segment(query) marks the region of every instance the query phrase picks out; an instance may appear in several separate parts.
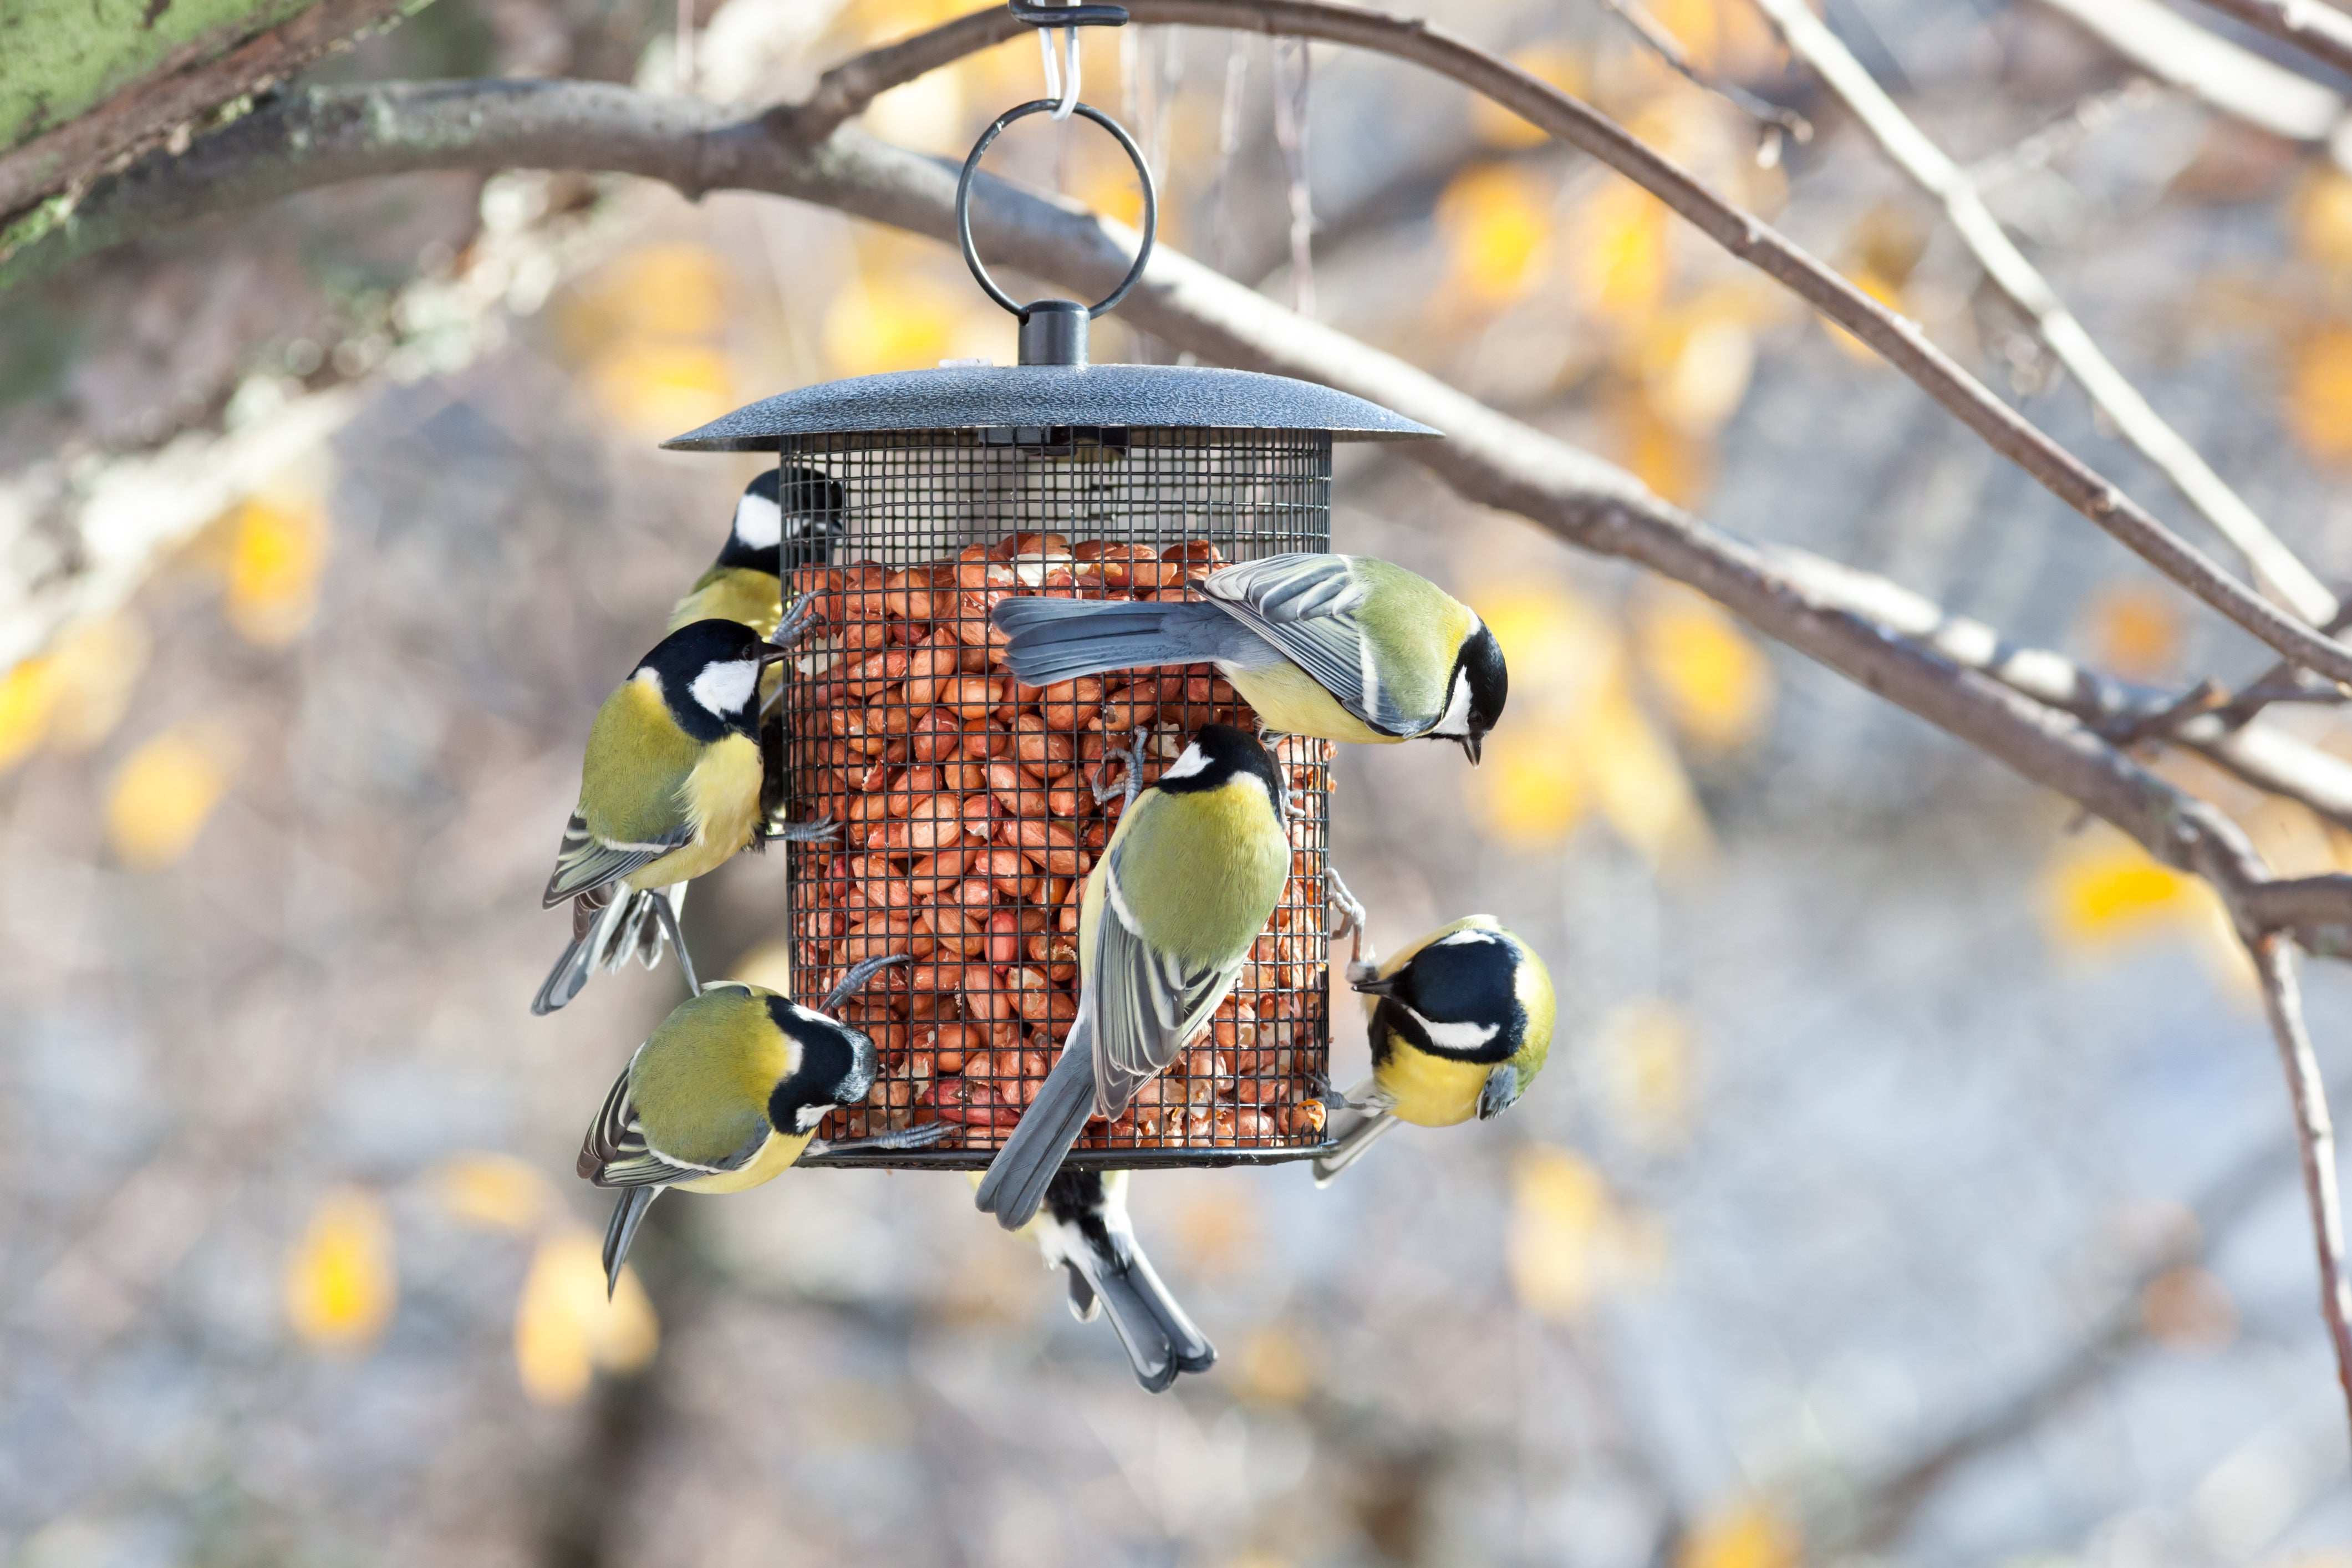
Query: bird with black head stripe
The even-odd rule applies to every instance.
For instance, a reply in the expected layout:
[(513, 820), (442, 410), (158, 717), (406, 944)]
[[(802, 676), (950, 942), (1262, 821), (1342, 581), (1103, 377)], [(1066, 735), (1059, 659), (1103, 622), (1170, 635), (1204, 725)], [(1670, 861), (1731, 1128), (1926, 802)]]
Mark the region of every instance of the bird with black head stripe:
[(1547, 967), (1528, 945), (1491, 916), (1478, 913), (1434, 931), (1381, 964), (1352, 962), (1347, 974), (1352, 988), (1365, 996), (1373, 1065), (1372, 1077), (1348, 1096), (1352, 1110), (1333, 1127), (1334, 1150), (1314, 1162), (1318, 1185), (1326, 1184), (1400, 1121), (1434, 1128), (1496, 1117), (1517, 1101), (1549, 1059), (1557, 1002)]
[[(825, 563), (844, 527), (847, 491), (817, 469), (796, 467), (782, 475), (771, 468), (755, 477), (740, 498), (722, 552), (674, 607), (667, 628), (673, 633), (703, 619), (734, 621), (771, 638), (783, 617), (782, 574), (798, 565)], [(575, 932), (533, 1000), (534, 1015), (550, 1014), (567, 1004), (595, 973), (615, 973), (633, 958), (649, 969), (658, 963), (670, 927), (682, 913), (688, 886), (681, 881), (666, 888), (628, 890), (576, 912)], [(764, 771), (760, 811), (765, 830), (794, 837), (782, 822), (782, 714), (772, 710), (782, 673), (772, 663), (762, 671), (759, 689), (764, 718), (755, 734)], [(667, 904), (667, 922), (656, 900)]]
[(1118, 1117), (1142, 1085), (1169, 1067), (1230, 992), (1280, 898), (1290, 869), (1291, 851), (1284, 817), (1285, 790), (1274, 757), (1258, 740), (1231, 726), (1201, 728), (1181, 755), (1130, 803), (1085, 884), (1078, 921), (1079, 997), (1062, 1055), (982, 1182), (976, 1203), (1008, 1229), (1019, 1229), (1034, 1215), (1056, 1171), (1090, 1116)]
[(1456, 742), (1474, 764), (1507, 698), (1507, 674), (1501, 647), (1475, 612), (1420, 575), (1376, 558), (1298, 552), (1220, 568), (1199, 582), (1204, 598), (1191, 602), (1089, 601), (1026, 595), (1004, 598), (992, 612), (993, 624), (1007, 638), (1005, 663), (1023, 684), (1040, 687), (1116, 669), (1213, 662), (1270, 731), (1357, 742), (1389, 743), (1425, 738)]
[[(668, 1187), (709, 1194), (738, 1192), (768, 1183), (803, 1156), (826, 1114), (864, 1100), (878, 1071), (878, 1055), (870, 1036), (829, 1016), (886, 964), (907, 962), (903, 954), (867, 961), (853, 968), (816, 1011), (778, 993), (734, 981), (718, 982), (675, 1009), (633, 1055), (583, 1141), (576, 1172), (595, 1185), (622, 1189), (603, 1249), (610, 1290), (652, 1200)], [(835, 1148), (906, 1148), (934, 1142), (950, 1129), (937, 1122)]]

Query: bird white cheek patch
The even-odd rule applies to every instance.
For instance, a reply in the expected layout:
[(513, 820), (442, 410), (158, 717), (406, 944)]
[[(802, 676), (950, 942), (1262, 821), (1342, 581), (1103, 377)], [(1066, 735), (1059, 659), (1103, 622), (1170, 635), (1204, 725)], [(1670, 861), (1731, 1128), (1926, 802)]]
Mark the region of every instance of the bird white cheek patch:
[(759, 667), (755, 660), (709, 664), (695, 679), (689, 689), (694, 700), (709, 711), (723, 716), (742, 710), (758, 685)]
[(1443, 1023), (1430, 1020), (1409, 1007), (1408, 1011), (1425, 1032), (1433, 1046), (1442, 1050), (1460, 1054), (1466, 1054), (1478, 1050), (1492, 1042), (1502, 1032), (1499, 1025), (1454, 1021)]
[(747, 493), (740, 500), (734, 521), (735, 535), (748, 549), (760, 550), (779, 547), (782, 540), (782, 512), (778, 504), (762, 496)]
[(1184, 778), (1202, 773), (1209, 765), (1205, 753), (1196, 745), (1189, 745), (1177, 761), (1163, 771), (1161, 780)]
[(1433, 734), (1450, 737), (1464, 737), (1469, 733), (1467, 710), (1471, 700), (1470, 684), (1465, 673), (1457, 669), (1454, 679), (1454, 687), (1446, 710), (1433, 729)]

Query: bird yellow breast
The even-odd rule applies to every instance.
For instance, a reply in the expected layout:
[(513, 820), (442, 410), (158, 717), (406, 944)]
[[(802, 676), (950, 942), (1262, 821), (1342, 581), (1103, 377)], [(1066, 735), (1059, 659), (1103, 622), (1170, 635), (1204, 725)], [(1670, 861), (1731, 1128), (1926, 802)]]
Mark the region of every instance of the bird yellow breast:
[(742, 1191), (768, 1183), (797, 1161), (812, 1141), (814, 1133), (788, 1136), (772, 1131), (765, 1143), (752, 1160), (735, 1171), (714, 1174), (678, 1184), (681, 1190), (701, 1193), (720, 1194)]
[(680, 803), (696, 835), (693, 840), (630, 875), (625, 884), (636, 891), (660, 888), (698, 878), (718, 868), (748, 844), (760, 821), (760, 799), (764, 773), (759, 746), (747, 737), (730, 733), (708, 748), (679, 790)]
[(1393, 1099), (1393, 1113), (1402, 1120), (1422, 1126), (1448, 1126), (1475, 1119), (1483, 1086), (1494, 1065), (1456, 1061), (1425, 1053), (1401, 1037), (1391, 1036), (1391, 1058), (1376, 1071), (1377, 1088)]
[(1251, 705), (1265, 726), (1272, 731), (1360, 743), (1394, 743), (1402, 738), (1375, 731), (1339, 704), (1327, 690), (1296, 664), (1285, 660), (1255, 668), (1219, 665), (1238, 693)]

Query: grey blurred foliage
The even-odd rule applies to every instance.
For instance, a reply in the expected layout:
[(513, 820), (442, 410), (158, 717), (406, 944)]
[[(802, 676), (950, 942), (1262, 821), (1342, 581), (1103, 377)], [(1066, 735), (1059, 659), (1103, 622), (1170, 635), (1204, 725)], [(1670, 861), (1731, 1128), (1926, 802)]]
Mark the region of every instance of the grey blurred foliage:
[[(2187, 930), (2086, 952), (2053, 941), (2040, 913), (2070, 825), (2007, 773), (1800, 658), (1770, 654), (1778, 705), (1754, 744), (1690, 759), (1715, 847), (1662, 870), (1597, 819), (1540, 853), (1483, 834), (1450, 750), (1347, 752), (1334, 805), (1339, 857), (1385, 949), (1472, 908), (1497, 912), (1552, 959), (1566, 1028), (1547, 1078), (1496, 1125), (1401, 1135), (1325, 1194), (1296, 1169), (1139, 1177), (1137, 1228), (1224, 1360), (1160, 1399), (1139, 1394), (1104, 1327), (1072, 1323), (1034, 1254), (973, 1214), (961, 1179), (811, 1171), (742, 1197), (659, 1205), (636, 1255), (662, 1321), (658, 1358), (563, 1409), (533, 1405), (517, 1383), (511, 1328), (531, 1243), (454, 1218), (428, 1178), (449, 1155), (504, 1151), (561, 1182), (604, 1087), (677, 994), (674, 970), (608, 980), (552, 1020), (524, 1016), (562, 922), (535, 907), (593, 707), (716, 546), (744, 462), (659, 456), (596, 395), (604, 308), (573, 287), (463, 369), (396, 380), (335, 349), (384, 331), (388, 300), (477, 237), (481, 182), (435, 174), (324, 192), (127, 249), (0, 303), (0, 469), (76, 448), (134, 450), (212, 421), (257, 367), (364, 398), (331, 445), (332, 550), (310, 630), (285, 649), (236, 636), (201, 547), (160, 569), (135, 604), (155, 649), (121, 728), (85, 755), (48, 750), (0, 776), (0, 1562), (37, 1568), (262, 1563), (1369, 1565), (1389, 1563), (1787, 1568), (1779, 1547), (1699, 1549), (1751, 1500), (1800, 1532), (1806, 1562), (2213, 1568), (2351, 1562), (2352, 1486), (2274, 1058), (2257, 1009)], [(2289, 203), (2317, 162), (2158, 92), (1993, 195), (2095, 336), (2327, 582), (2352, 582), (2352, 500), (2281, 425), (2282, 330), (2248, 330), (2214, 306), (2218, 281), (2294, 305)], [(1698, 510), (1727, 526), (1878, 571), (2023, 639), (2088, 654), (2085, 606), (2147, 574), (1895, 380), (1789, 313), (1759, 326), (1754, 381), (1714, 440)], [(1501, 158), (1580, 200), (1606, 178), (1551, 147), (1498, 154), (1477, 141), (1453, 90), (1326, 49), (1313, 68), (1318, 292), (1325, 318), (1603, 452), (1625, 379), (1565, 280), (1473, 321), (1449, 310), (1434, 205), (1465, 163)], [(1801, 77), (1761, 72), (1749, 84), (1815, 118), (1777, 222), (1841, 263), (1893, 213), (1930, 331), (2006, 376), (2034, 419), (2174, 518), (2182, 510), (2043, 366), (1952, 239)], [(1931, 133), (1964, 160), (1993, 158), (2126, 77), (2101, 49), (2028, 6), (1837, 0), (1828, 17)], [(614, 205), (634, 243), (708, 247), (729, 287), (724, 342), (743, 398), (823, 375), (827, 306), (877, 254), (959, 289), (957, 269), (822, 214), (729, 196), (703, 204), (561, 183), (550, 205)], [(1549, 582), (1614, 617), (1645, 591), (1373, 452), (1341, 463), (1334, 538), (1463, 587)], [(355, 78), (508, 71), (629, 78), (672, 18), (625, 4), (449, 0), (331, 68)], [(399, 1303), (379, 1342), (344, 1356), (307, 1348), (286, 1325), (278, 1278), (320, 1191), (345, 1183), (382, 1194), (394, 1225)], [(232, 738), (235, 784), (183, 861), (132, 872), (105, 847), (108, 781), (141, 742), (194, 716)], [(1530, 1310), (1508, 1262), (1530, 1149), (1570, 1150), (1606, 1186), (1601, 1273), (1580, 1312)], [(1264, 43), (1251, 43), (1247, 133), (1219, 229), (1228, 268), (1286, 300), (1287, 229)], [(1572, 41), (1605, 78), (1638, 58), (1600, 8), (1486, 0), (1445, 20), (1497, 48)], [(746, 856), (693, 903), (688, 933), (718, 973), (776, 934), (781, 866)], [(1684, 1108), (1663, 1125), (1629, 1112), (1622, 1021), (1662, 1005), (1690, 1041)], [(2191, 611), (2167, 678), (2251, 676), (2262, 651)], [(2323, 965), (2309, 983), (2324, 1065), (2352, 1073), (2352, 989)], [(1213, 124), (1226, 40), (1180, 34), (1184, 111)], [(2150, 1289), (2172, 1279), (2222, 1303), (2202, 1336), (2166, 1331)], [(1207, 255), (1209, 167), (1176, 171), (1176, 242)], [(579, 1189), (567, 1212), (601, 1226), (603, 1198)]]

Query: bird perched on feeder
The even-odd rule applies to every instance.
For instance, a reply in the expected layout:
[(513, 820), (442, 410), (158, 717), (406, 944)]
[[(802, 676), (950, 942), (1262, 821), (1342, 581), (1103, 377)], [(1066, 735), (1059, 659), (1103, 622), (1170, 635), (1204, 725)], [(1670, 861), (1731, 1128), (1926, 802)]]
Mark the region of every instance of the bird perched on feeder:
[[(782, 574), (800, 565), (826, 563), (842, 531), (847, 491), (818, 469), (795, 467), (780, 481), (777, 470), (763, 471), (751, 481), (739, 500), (728, 538), (718, 558), (675, 605), (667, 628), (673, 633), (700, 619), (738, 621), (767, 637), (775, 632), (782, 616)], [(658, 963), (666, 938), (654, 891), (630, 891), (595, 909), (586, 932), (575, 936), (534, 1000), (532, 1012), (542, 1016), (564, 1006), (594, 973), (614, 973), (634, 957), (650, 970)], [(781, 714), (765, 720), (759, 739), (767, 780), (761, 802), (763, 820), (780, 816), (782, 802)], [(780, 683), (779, 671), (763, 671), (761, 688), (764, 712)], [(687, 889), (682, 882), (666, 889), (673, 920), (681, 912)]]
[(1176, 603), (1093, 602), (1034, 596), (1006, 597), (992, 611), (993, 625), (1008, 638), (1004, 662), (1023, 683), (1039, 687), (1116, 669), (1213, 661), (1271, 731), (1346, 742), (1392, 742), (1419, 738), (1454, 741), (1475, 765), (1485, 736), (1501, 716), (1508, 688), (1505, 660), (1496, 638), (1475, 613), (1420, 575), (1371, 557), (1290, 552), (1222, 568), (1200, 582), (1205, 600)]
[(763, 637), (772, 636), (782, 615), (782, 578), (795, 567), (826, 564), (844, 530), (848, 493), (842, 485), (819, 470), (798, 466), (788, 470), (764, 470), (750, 483), (738, 503), (730, 533), (719, 556), (674, 607), (667, 630), (675, 631), (699, 619), (729, 619), (751, 626)]
[[(689, 990), (698, 990), (668, 889), (716, 868), (751, 842), (760, 830), (765, 769), (758, 742), (756, 697), (761, 669), (789, 651), (738, 622), (706, 618), (672, 632), (645, 656), (595, 716), (584, 755), (580, 801), (567, 826), (543, 906), (573, 902), (573, 938), (532, 1003), (535, 1015), (552, 1011), (576, 994), (588, 976), (598, 913), (625, 895), (649, 894), (662, 932), (677, 951)], [(782, 836), (813, 840), (831, 835), (830, 823), (786, 827)], [(778, 629), (787, 646), (800, 627), (789, 620)]]
[(1060, 1267), (1066, 1271), (1070, 1310), (1081, 1323), (1106, 1314), (1129, 1358), (1137, 1379), (1148, 1393), (1167, 1389), (1181, 1373), (1203, 1373), (1214, 1364), (1215, 1352), (1169, 1292), (1134, 1237), (1125, 1200), (1129, 1173), (1062, 1169), (1048, 1184), (1041, 1213), (1020, 1233), (1035, 1238), (1048, 1268)]
[(1064, 1156), (1091, 1115), (1118, 1117), (1141, 1085), (1168, 1067), (1227, 995), (1279, 899), (1290, 868), (1290, 847), (1283, 818), (1284, 787), (1273, 757), (1256, 739), (1227, 725), (1205, 725), (1152, 787), (1134, 797), (1086, 882), (1078, 921), (1080, 996), (1063, 1054), (985, 1175), (976, 1201), (1011, 1230), (1034, 1217)]
[(1335, 1150), (1313, 1162), (1318, 1186), (1326, 1184), (1399, 1121), (1434, 1127), (1496, 1117), (1517, 1100), (1545, 1065), (1555, 1025), (1555, 992), (1546, 966), (1527, 944), (1491, 916), (1478, 913), (1433, 931), (1381, 964), (1353, 961), (1347, 971), (1351, 988), (1365, 995), (1373, 1067), (1372, 1078), (1350, 1091), (1349, 1125), (1334, 1127)]
[[(908, 961), (901, 954), (865, 961), (851, 969), (818, 1011), (811, 1011), (779, 993), (737, 982), (719, 982), (677, 1007), (633, 1055), (585, 1136), (575, 1169), (594, 1185), (623, 1189), (605, 1237), (604, 1261), (610, 1290), (647, 1208), (663, 1188), (728, 1194), (763, 1184), (803, 1156), (825, 1114), (865, 1099), (877, 1072), (877, 1050), (868, 1035), (829, 1016), (886, 965)], [(910, 1147), (935, 1141), (950, 1128), (938, 1122), (835, 1147)]]

